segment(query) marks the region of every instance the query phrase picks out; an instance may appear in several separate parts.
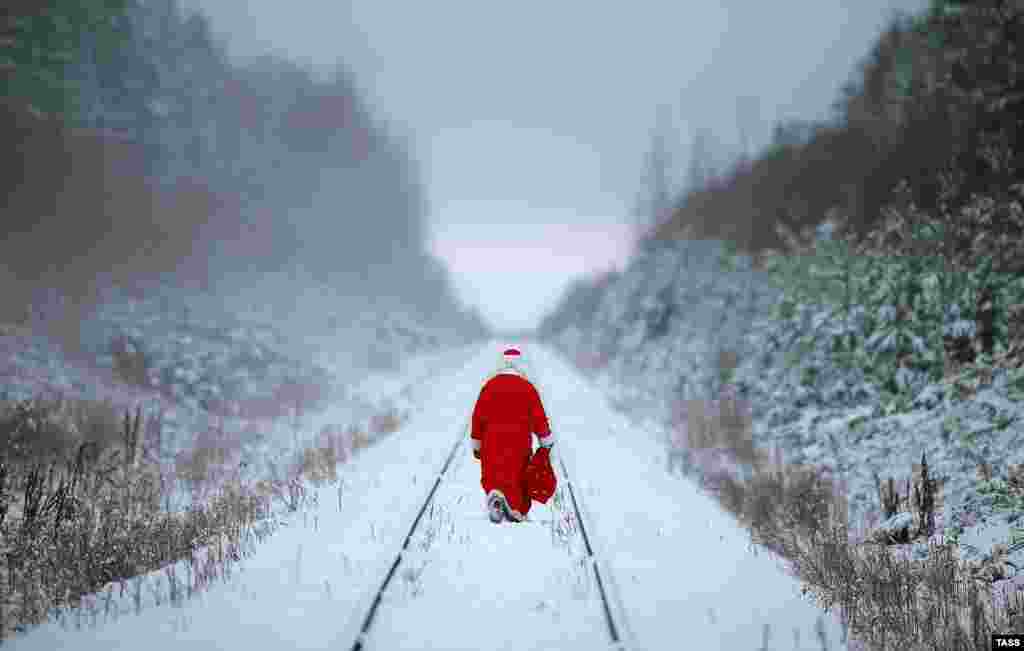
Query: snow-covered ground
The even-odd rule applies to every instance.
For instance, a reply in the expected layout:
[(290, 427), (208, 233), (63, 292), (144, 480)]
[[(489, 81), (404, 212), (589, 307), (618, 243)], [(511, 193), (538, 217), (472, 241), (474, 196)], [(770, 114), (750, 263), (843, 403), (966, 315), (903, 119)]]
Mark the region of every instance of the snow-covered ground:
[[(417, 406), (400, 431), (378, 441), (341, 469), (342, 483), (318, 490), (318, 504), (257, 548), (228, 578), (191, 600), (169, 604), (165, 574), (153, 573), (141, 593), (145, 606), (136, 614), (131, 593), (112, 590), (112, 614), (64, 618), (64, 624), (53, 621), (10, 641), (13, 649), (218, 649), (349, 649), (377, 589), (453, 446), (468, 435), (468, 418), (482, 382), (495, 367), (497, 344), (453, 351), (449, 358), (408, 371), (417, 388), (407, 393)], [(635, 428), (559, 355), (538, 346), (525, 348), (559, 442), (555, 449), (567, 466), (612, 602), (612, 609), (631, 649), (758, 649), (770, 626), (769, 648), (819, 649), (816, 630), (820, 620), (834, 649), (840, 637), (840, 624), (799, 597), (799, 585), (771, 558), (748, 547), (748, 535), (693, 485), (666, 475), (663, 446), (656, 432)], [(545, 506), (535, 505), (527, 523), (492, 525), (485, 516), (478, 466), (463, 442), (393, 581), (366, 641), (366, 649), (610, 649), (599, 595), (565, 496), (566, 477), (560, 477), (562, 494)]]
[[(274, 442), (291, 443), (293, 418), (284, 416), (290, 403), (284, 392), (294, 388), (310, 398), (305, 410), (329, 409), (330, 424), (367, 429), (370, 416), (390, 408), (402, 412), (407, 386), (425, 373), (436, 372), (450, 350), (463, 346), (472, 338), (454, 331), (416, 322), (397, 310), (370, 332), (373, 347), (393, 362), (376, 370), (360, 364), (361, 354), (371, 344), (358, 338), (366, 331), (339, 319), (332, 338), (286, 331), (271, 319), (259, 320), (247, 314), (233, 314), (209, 297), (197, 297), (169, 288), (141, 300), (113, 291), (90, 319), (80, 325), (86, 357), (69, 360), (55, 343), (26, 326), (0, 323), (0, 401), (17, 401), (56, 395), (92, 401), (109, 401), (121, 410), (142, 406), (147, 417), (162, 409), (164, 449), (158, 453), (170, 460), (195, 433), (220, 424), (229, 430), (259, 430)], [(118, 380), (111, 345), (119, 340), (127, 351), (144, 357), (148, 386)], [(302, 422), (304, 430), (314, 434), (320, 431)]]
[[(540, 328), (545, 341), (582, 367), (590, 367), (594, 384), (639, 427), (660, 431), (663, 442), (671, 441), (673, 402), (683, 399), (713, 399), (717, 393), (720, 351), (736, 352), (738, 364), (733, 379), (753, 411), (753, 441), (760, 450), (781, 450), (787, 463), (832, 469), (844, 487), (849, 500), (851, 524), (856, 528), (878, 526), (880, 510), (875, 476), (904, 481), (925, 452), (931, 475), (945, 479), (934, 541), (959, 540), (961, 558), (982, 563), (996, 555), (996, 544), (1007, 546), (1005, 578), (993, 583), (993, 592), (1024, 589), (1024, 540), (1024, 499), (1019, 489), (1007, 490), (1009, 465), (1024, 463), (1024, 402), (1013, 396), (1007, 371), (995, 371), (991, 386), (977, 391), (971, 399), (953, 400), (950, 387), (928, 382), (915, 391), (910, 405), (894, 414), (876, 413), (882, 401), (860, 367), (845, 369), (831, 361), (830, 346), (836, 331), (827, 306), (803, 305), (793, 318), (780, 321), (771, 311), (785, 293), (743, 258), (723, 266), (721, 242), (683, 240), (648, 243), (622, 272), (571, 293)], [(897, 554), (919, 558), (927, 555), (926, 543), (892, 547)], [(992, 464), (994, 482), (979, 482), (977, 472), (980, 463)], [(816, 340), (793, 367), (794, 353), (808, 347), (807, 338), (816, 331)]]
[(666, 472), (665, 449), (658, 428), (639, 428), (608, 404), (603, 393), (572, 369), (571, 363), (544, 347), (536, 349), (539, 381), (555, 428), (567, 443), (560, 450), (583, 498), (599, 554), (610, 564), (638, 649), (761, 649), (765, 626), (771, 630), (768, 648), (821, 649), (816, 633), (819, 616), (827, 638), (836, 649), (842, 633), (838, 620), (821, 612), (801, 597), (798, 582), (781, 571), (779, 563), (748, 544), (749, 534), (692, 483), (680, 481)]

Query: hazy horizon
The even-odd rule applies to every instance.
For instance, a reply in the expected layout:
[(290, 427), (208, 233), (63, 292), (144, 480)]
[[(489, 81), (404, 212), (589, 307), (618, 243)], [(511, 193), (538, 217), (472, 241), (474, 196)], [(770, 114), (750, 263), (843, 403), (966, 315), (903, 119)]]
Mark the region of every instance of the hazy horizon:
[(927, 6), (925, 0), (832, 1), (785, 7), (722, 2), (693, 10), (680, 5), (650, 1), (613, 6), (569, 1), (554, 6), (518, 5), (512, 10), (449, 2), (412, 5), (363, 0), (340, 3), (312, 0), (301, 10), (265, 0), (188, 0), (213, 18), (213, 28), (236, 57), (275, 53), (325, 73), (340, 63), (353, 72), (370, 105), (409, 143), (426, 179), (430, 249), (449, 267), (459, 297), (499, 330), (533, 328), (575, 277), (625, 265), (631, 248), (635, 207), (643, 188), (644, 159), (659, 106), (669, 106), (678, 141), (672, 152), (675, 180), (681, 179), (691, 135), (698, 128), (712, 131), (715, 158), (721, 165), (740, 152), (740, 122), (753, 151), (767, 143), (775, 120), (823, 118), (894, 10), (916, 10)]

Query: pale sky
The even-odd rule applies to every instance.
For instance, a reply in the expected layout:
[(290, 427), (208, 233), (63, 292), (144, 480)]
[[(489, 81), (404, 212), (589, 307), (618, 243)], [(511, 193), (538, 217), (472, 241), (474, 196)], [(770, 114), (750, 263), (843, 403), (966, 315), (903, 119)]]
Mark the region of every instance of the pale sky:
[(675, 163), (681, 179), (692, 130), (706, 127), (714, 133), (722, 158), (739, 149), (737, 97), (756, 97), (756, 112), (745, 119), (755, 148), (766, 143), (775, 119), (826, 117), (841, 85), (847, 81), (894, 9), (923, 9), (928, 0), (794, 0), (771, 3), (731, 0), (691, 3), (661, 0), (489, 3), (466, 0), (304, 0), (299, 4), (271, 0), (185, 0), (185, 6), (202, 6), (234, 54), (245, 56), (270, 51), (323, 70), (340, 61), (352, 69), (370, 104), (413, 142), (428, 182), (433, 251), (449, 265), (459, 295), (499, 329), (534, 327), (574, 277), (623, 265), (630, 253), (630, 217), (642, 188), (644, 159), (659, 105), (668, 105), (678, 133)]

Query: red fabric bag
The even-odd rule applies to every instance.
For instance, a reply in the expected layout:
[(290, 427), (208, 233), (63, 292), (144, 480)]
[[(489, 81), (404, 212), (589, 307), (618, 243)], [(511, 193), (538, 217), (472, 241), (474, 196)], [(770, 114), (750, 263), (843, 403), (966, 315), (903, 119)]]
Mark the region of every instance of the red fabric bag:
[(525, 472), (524, 478), (526, 483), (527, 492), (530, 498), (541, 503), (546, 503), (556, 491), (557, 481), (550, 460), (550, 448), (541, 447), (534, 453)]

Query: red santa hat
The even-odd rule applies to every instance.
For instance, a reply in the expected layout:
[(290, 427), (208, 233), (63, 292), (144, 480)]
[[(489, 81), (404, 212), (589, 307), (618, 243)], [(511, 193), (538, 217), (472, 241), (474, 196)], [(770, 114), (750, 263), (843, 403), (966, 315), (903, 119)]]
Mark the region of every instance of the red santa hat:
[(522, 364), (522, 354), (520, 349), (515, 346), (508, 346), (503, 350), (501, 360), (498, 371), (500, 373), (515, 373), (525, 377), (525, 370)]

